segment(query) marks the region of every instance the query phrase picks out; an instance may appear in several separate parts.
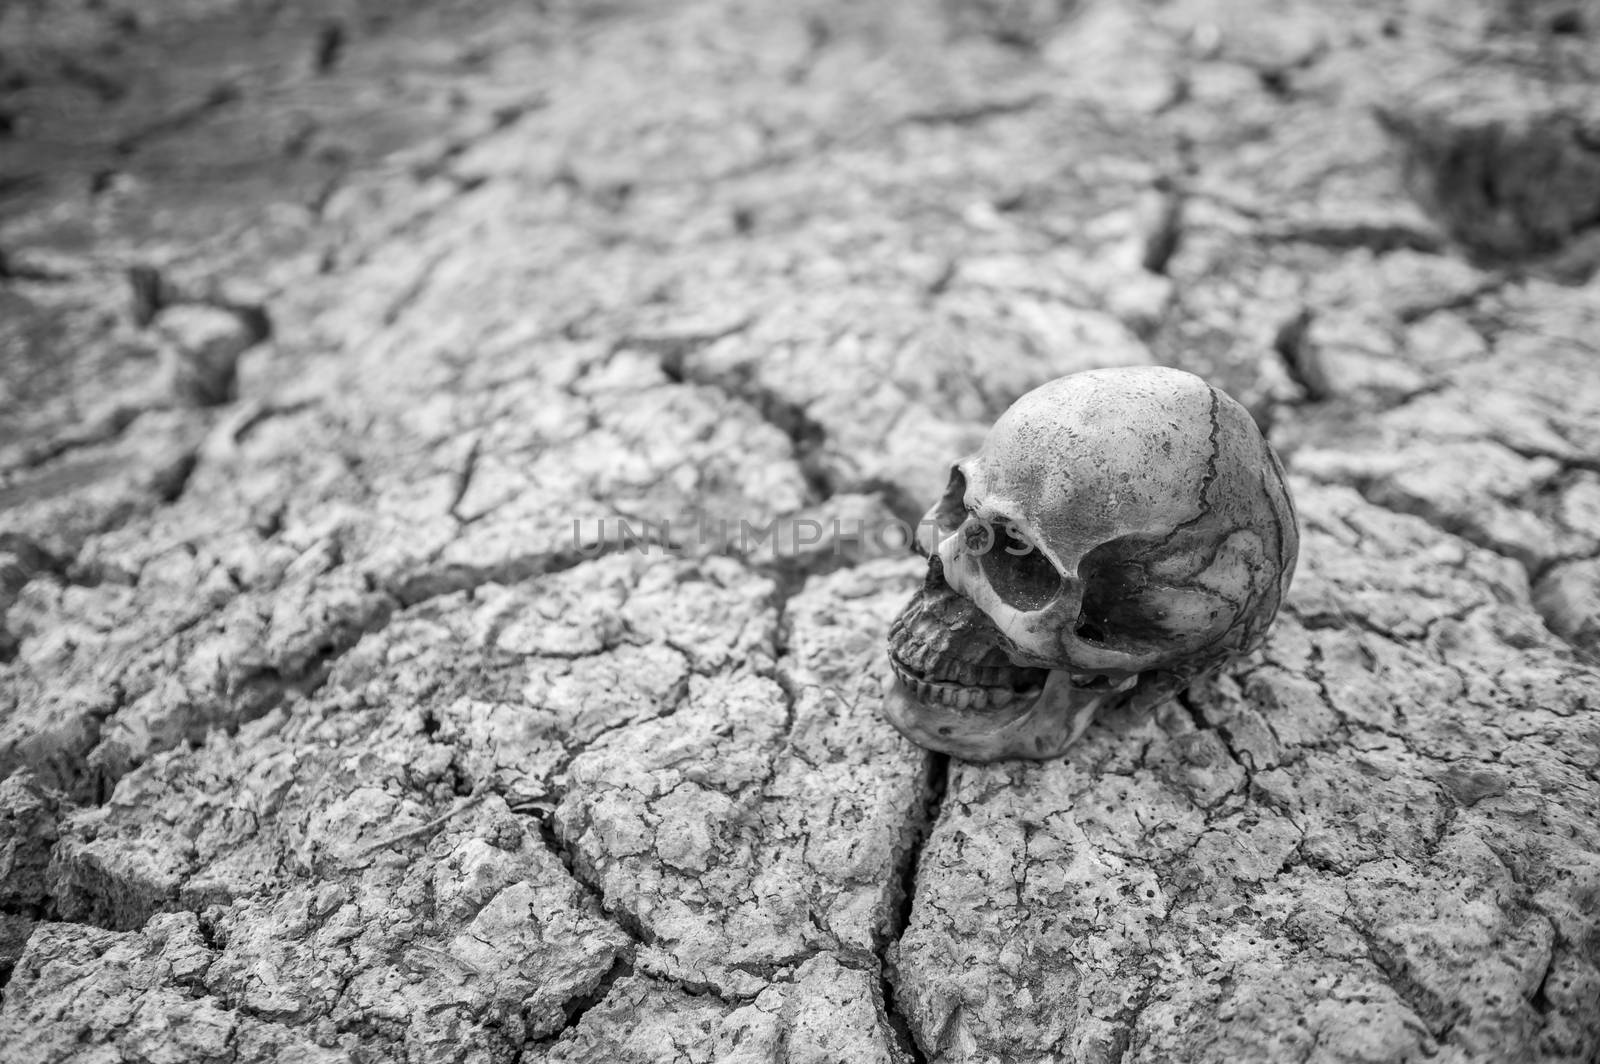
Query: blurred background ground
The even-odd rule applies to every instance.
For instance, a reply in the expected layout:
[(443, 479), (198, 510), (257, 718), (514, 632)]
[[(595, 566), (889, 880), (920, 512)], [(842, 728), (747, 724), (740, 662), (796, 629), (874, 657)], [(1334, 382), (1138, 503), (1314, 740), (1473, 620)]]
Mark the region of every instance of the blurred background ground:
[[(1212, 1060), (1592, 1060), (1600, 1040), (1600, 728), (1600, 383), (1598, 10), (1593, 3), (1002, 3), (885, 4), (39, 3), (0, 6), (0, 780), (0, 1039), (29, 1060)], [(884, 630), (919, 578), (917, 561), (848, 533), (796, 552), (682, 534), (704, 522), (914, 520), (994, 417), (1027, 388), (1076, 369), (1154, 362), (1195, 370), (1244, 400), (1285, 457), (1303, 516), (1302, 573), (1266, 649), (1153, 717), (1104, 721), (1061, 763), (978, 767), (923, 754), (878, 720)], [(643, 553), (616, 538), (617, 520), (678, 528), (672, 549)]]

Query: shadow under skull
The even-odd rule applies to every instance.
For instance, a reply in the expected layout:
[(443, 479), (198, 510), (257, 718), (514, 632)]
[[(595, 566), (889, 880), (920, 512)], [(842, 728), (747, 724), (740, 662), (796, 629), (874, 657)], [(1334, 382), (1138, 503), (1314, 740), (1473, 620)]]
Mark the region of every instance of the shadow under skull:
[(925, 516), (917, 538), (929, 561), (928, 578), (889, 630), (889, 657), (897, 679), (883, 706), (888, 721), (917, 744), (974, 761), (1058, 757), (1080, 736), (1100, 707), (1155, 705), (1262, 641), (1292, 580), (1298, 548), (1295, 512), (1279, 461), (1243, 406), (1192, 374), (1165, 367), (1132, 367), (1089, 371), (1057, 379), (1024, 395), (998, 419), (977, 453), (954, 464), (946, 491)]

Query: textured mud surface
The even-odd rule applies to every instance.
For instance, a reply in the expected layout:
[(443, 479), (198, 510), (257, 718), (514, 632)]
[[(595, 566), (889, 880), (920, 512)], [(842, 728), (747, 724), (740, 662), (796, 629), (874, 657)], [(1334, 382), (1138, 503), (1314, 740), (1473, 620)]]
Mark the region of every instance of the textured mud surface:
[[(941, 4), (315, 4), (196, 0), (180, 5), (7, 5), (0, 16), (0, 1040), (18, 1061), (1585, 1061), (1600, 1051), (1600, 309), (1594, 4)], [(999, 410), (1039, 382), (1077, 369), (1144, 362), (1201, 371), (1245, 401), (1284, 455), (1303, 520), (1300, 576), (1264, 651), (1153, 713), (1100, 721), (1062, 762), (974, 766), (922, 753), (881, 722), (885, 633), (924, 566), (870, 531), (922, 511)], [(773, 542), (776, 518), (817, 521), (821, 542)]]

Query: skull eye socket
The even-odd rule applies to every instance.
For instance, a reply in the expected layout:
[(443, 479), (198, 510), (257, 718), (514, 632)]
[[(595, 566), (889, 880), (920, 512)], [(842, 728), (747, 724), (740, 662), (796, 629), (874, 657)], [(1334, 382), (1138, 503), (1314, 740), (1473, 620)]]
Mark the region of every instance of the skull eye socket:
[(958, 466), (952, 466), (949, 482), (942, 497), (925, 515), (918, 527), (914, 545), (917, 553), (929, 558), (936, 552), (938, 541), (959, 529), (968, 516), (969, 510), (965, 503), (967, 484), (965, 477)]
[(967, 481), (959, 467), (952, 467), (951, 475), (944, 494), (929, 516), (933, 519), (941, 533), (948, 534), (956, 530), (965, 520), (969, 512), (964, 500), (967, 489)]
[(1001, 599), (1015, 609), (1031, 612), (1041, 609), (1056, 598), (1061, 588), (1061, 575), (1039, 549), (1008, 525), (996, 525), (991, 546), (980, 555), (980, 564), (992, 588)]

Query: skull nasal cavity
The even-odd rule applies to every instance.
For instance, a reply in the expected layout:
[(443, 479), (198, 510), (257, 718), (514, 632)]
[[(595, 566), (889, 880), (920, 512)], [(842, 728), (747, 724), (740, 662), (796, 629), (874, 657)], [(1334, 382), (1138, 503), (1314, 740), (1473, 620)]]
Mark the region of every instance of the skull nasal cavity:
[(992, 588), (1000, 598), (1013, 608), (1029, 612), (1041, 609), (1055, 599), (1060, 590), (1060, 576), (1052, 563), (1032, 544), (1007, 528), (997, 528), (989, 549), (981, 555), (981, 566)]

